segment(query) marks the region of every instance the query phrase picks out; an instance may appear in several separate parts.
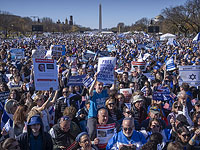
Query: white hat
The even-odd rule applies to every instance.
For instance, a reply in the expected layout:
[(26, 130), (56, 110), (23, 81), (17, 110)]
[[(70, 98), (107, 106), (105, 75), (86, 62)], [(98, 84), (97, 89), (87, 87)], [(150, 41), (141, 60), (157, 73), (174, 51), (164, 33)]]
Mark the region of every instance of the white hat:
[(133, 103), (140, 102), (138, 101), (143, 101), (144, 100), (142, 96), (138, 95), (134, 95), (136, 96), (132, 96), (131, 101)]

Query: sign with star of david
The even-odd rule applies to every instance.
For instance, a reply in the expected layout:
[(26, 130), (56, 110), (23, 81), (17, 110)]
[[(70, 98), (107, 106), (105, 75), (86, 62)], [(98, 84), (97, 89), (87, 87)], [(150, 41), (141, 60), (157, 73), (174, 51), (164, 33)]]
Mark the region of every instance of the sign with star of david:
[(194, 66), (179, 66), (179, 76), (180, 74), (179, 85), (180, 85), (184, 82), (189, 84), (191, 86), (200, 86), (200, 65), (196, 65)]

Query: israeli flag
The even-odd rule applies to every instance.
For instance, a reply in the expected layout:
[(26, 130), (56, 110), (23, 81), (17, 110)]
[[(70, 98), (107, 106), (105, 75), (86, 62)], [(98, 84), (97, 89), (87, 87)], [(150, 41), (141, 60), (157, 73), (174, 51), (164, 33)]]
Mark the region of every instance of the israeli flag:
[(171, 45), (175, 47), (175, 46), (179, 46), (178, 45), (175, 39), (171, 38), (169, 38), (167, 44), (167, 45)]
[(167, 71), (171, 71), (177, 68), (175, 67), (177, 66), (175, 66), (173, 57), (170, 58), (170, 59), (166, 61), (166, 69)]
[(193, 40), (193, 42), (199, 42), (200, 40), (200, 31), (195, 37)]

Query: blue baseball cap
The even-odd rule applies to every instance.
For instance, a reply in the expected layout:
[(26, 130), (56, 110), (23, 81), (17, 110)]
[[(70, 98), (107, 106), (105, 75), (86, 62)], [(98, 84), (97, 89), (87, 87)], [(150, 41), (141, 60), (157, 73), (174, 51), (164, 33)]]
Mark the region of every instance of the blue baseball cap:
[(154, 66), (153, 69), (158, 70), (160, 68), (158, 66)]
[(41, 119), (39, 115), (35, 116), (32, 116), (28, 124), (29, 125), (42, 124), (42, 123)]

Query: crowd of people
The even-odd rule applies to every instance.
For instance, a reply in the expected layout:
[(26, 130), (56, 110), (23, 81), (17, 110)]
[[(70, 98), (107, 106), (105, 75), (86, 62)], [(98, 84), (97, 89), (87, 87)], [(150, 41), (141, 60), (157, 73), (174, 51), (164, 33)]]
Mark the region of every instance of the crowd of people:
[[(155, 37), (141, 33), (139, 34), (126, 34), (122, 35), (112, 34), (107, 35), (103, 34), (78, 34), (41, 36), (32, 38), (27, 37), (7, 40), (0, 39), (0, 122), (1, 126), (0, 141), (1, 142), (0, 149), (5, 150), (106, 150), (132, 150), (136, 149), (147, 150), (167, 150), (200, 149), (200, 103), (199, 99), (200, 93), (198, 87), (184, 82), (180, 84), (179, 66), (195, 66), (200, 65), (200, 49), (198, 43), (193, 43), (192, 39), (180, 37), (176, 39), (176, 45), (168, 45), (166, 41), (160, 41)], [(58, 78), (59, 88), (55, 90), (50, 86), (48, 91), (37, 91), (34, 82), (34, 71), (32, 57), (32, 50), (42, 46), (48, 51), (51, 45), (65, 45), (66, 53), (60, 57), (51, 56), (57, 61), (58, 71)], [(116, 57), (116, 62), (114, 72), (114, 84), (108, 84), (98, 81), (98, 57)], [(85, 75), (90, 76), (93, 80), (92, 84), (88, 87), (83, 85), (68, 85), (71, 76), (76, 76), (78, 75)], [(154, 93), (161, 87), (166, 88), (170, 91), (170, 99), (164, 96), (164, 100), (155, 99)], [(13, 48), (20, 48), (24, 49), (24, 57), (22, 58), (13, 60), (9, 50)], [(173, 70), (167, 71), (166, 62), (171, 58), (173, 58), (175, 66)], [(135, 67), (132, 66), (132, 61), (138, 61), (142, 59), (145, 64), (145, 68)], [(130, 89), (133, 94), (129, 97), (122, 93), (120, 89)], [(114, 45), (114, 50), (110, 51), (107, 47), (109, 45)], [(96, 55), (87, 55), (87, 51), (91, 51)], [(145, 75), (145, 73), (151, 74), (151, 78)], [(76, 56), (76, 59), (69, 59)]]

